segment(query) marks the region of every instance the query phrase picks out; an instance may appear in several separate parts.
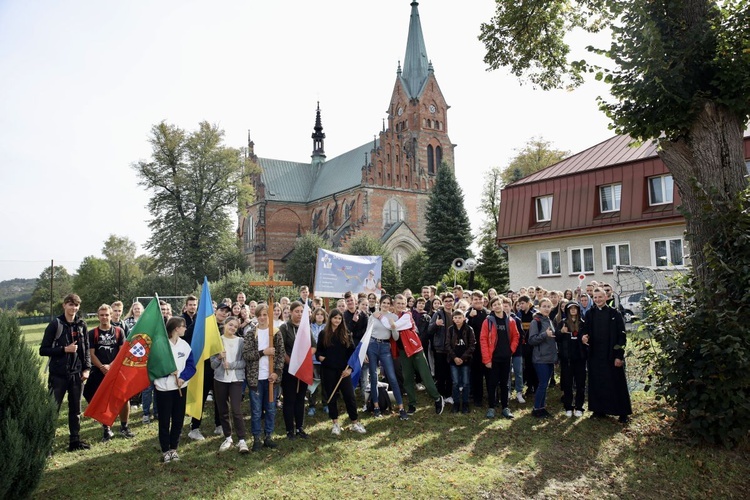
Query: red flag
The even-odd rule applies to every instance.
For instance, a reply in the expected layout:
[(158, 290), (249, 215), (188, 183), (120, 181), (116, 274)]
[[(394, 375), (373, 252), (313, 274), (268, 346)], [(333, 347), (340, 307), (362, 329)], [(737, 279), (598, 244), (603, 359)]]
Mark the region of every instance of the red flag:
[(93, 418), (103, 424), (111, 426), (122, 408), (132, 397), (145, 389), (150, 384), (150, 380), (164, 376), (175, 371), (176, 367), (156, 297), (149, 304), (135, 325), (128, 338), (120, 348), (115, 360), (111, 363), (110, 368), (83, 415)]
[(289, 373), (308, 385), (312, 385), (313, 381), (313, 369), (312, 356), (311, 335), (310, 320), (309, 322), (310, 313), (308, 304), (305, 304), (302, 316), (302, 320), (299, 326), (293, 347), (290, 357), (289, 368)]

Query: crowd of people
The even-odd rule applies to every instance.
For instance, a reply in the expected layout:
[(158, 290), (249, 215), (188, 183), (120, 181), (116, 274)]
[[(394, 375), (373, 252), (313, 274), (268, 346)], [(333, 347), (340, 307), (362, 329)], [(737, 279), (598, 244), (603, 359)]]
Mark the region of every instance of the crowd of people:
[[(583, 289), (556, 291), (533, 286), (499, 295), (494, 289), (465, 291), (460, 285), (439, 295), (435, 286), (424, 286), (418, 296), (407, 290), (395, 295), (348, 292), (328, 308), (321, 298), (311, 298), (308, 287), (302, 286), (298, 300), (283, 298), (274, 304), (248, 302), (244, 293), (214, 305), (214, 315), (221, 333), (223, 350), (204, 362), (203, 404), (213, 399), (214, 434), (224, 437), (218, 449), (223, 452), (235, 447), (241, 453), (277, 447), (274, 437), (277, 409), (281, 408), (287, 440), (306, 439), (305, 419), (323, 410), (329, 417), (333, 436), (343, 433), (337, 400), (342, 399), (353, 433), (367, 433), (359, 415), (369, 411), (375, 419), (393, 413), (403, 422), (417, 411), (417, 392), (422, 389), (430, 397), (439, 416), (449, 404), (453, 414), (466, 414), (486, 406), (486, 418), (514, 418), (508, 401), (515, 399), (520, 406), (532, 399), (532, 417), (542, 419), (552, 416), (546, 407), (547, 387), (556, 384), (557, 366), (565, 417), (583, 417), (585, 401), (593, 419), (615, 415), (624, 424), (632, 413), (624, 367), (626, 337), (624, 320), (613, 304), (611, 285), (592, 282)], [(47, 325), (39, 353), (49, 357), (49, 388), (59, 407), (67, 393), (71, 451), (90, 448), (80, 437), (81, 397), (91, 400), (132, 327), (143, 312), (143, 306), (136, 301), (123, 317), (123, 303), (103, 304), (98, 310), (99, 325), (89, 331), (78, 314), (80, 298), (73, 293), (64, 298), (64, 313)], [(177, 451), (185, 417), (186, 388), (197, 367), (190, 348), (199, 300), (193, 295), (187, 297), (178, 317), (167, 302), (159, 303), (177, 370), (169, 376), (157, 379), (141, 394), (143, 424), (158, 420), (159, 438), (164, 463), (180, 459)], [(309, 331), (315, 382), (310, 386), (289, 372), (290, 356), (299, 331)], [(353, 381), (350, 359), (363, 338), (368, 343), (359, 348), (366, 353), (358, 382)], [(120, 411), (120, 436), (133, 438), (129, 423), (130, 403)], [(203, 441), (200, 418), (191, 418), (188, 438)], [(244, 400), (249, 400), (250, 436), (245, 426)], [(116, 435), (109, 426), (103, 426), (103, 442)], [(299, 329), (305, 321), (311, 328)]]

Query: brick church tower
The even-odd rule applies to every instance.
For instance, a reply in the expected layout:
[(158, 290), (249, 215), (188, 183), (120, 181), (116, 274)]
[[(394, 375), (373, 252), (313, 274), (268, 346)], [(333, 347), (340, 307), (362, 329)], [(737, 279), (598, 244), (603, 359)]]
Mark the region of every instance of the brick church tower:
[(382, 130), (370, 141), (357, 148), (331, 159), (326, 158), (320, 105), (318, 103), (312, 137), (313, 145), (311, 161), (303, 163), (257, 157), (249, 137), (248, 151), (262, 171), (251, 178), (257, 200), (240, 212), (238, 233), (251, 266), (258, 271), (266, 271), (268, 259), (280, 261), (279, 271), (284, 272), (284, 263), (291, 253), (297, 237), (308, 231), (320, 234), (336, 248), (344, 250), (351, 239), (361, 234), (368, 234), (380, 240), (391, 253), (398, 267), (409, 254), (421, 248), (425, 237), (426, 212), (429, 193), (434, 184), (438, 166), (443, 162), (453, 169), (454, 161), (453, 146), (448, 136), (448, 106), (437, 82), (432, 64), (427, 55), (417, 3), (412, 1), (411, 11), (403, 69), (399, 61), (395, 81)]

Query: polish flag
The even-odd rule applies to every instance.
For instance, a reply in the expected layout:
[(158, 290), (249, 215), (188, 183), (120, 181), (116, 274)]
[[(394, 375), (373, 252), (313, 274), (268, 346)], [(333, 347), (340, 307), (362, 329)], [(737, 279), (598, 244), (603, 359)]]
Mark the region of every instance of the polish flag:
[(298, 328), (289, 363), (289, 373), (308, 385), (313, 384), (313, 370), (311, 340), (310, 315), (310, 307), (305, 303), (301, 323)]

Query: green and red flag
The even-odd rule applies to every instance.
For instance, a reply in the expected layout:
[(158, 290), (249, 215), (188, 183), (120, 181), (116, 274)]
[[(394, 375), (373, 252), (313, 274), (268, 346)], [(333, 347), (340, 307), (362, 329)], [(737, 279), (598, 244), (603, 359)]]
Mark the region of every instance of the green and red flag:
[(120, 411), (130, 398), (147, 388), (154, 379), (166, 376), (176, 371), (176, 367), (159, 304), (158, 297), (154, 297), (136, 323), (125, 341), (87, 408), (83, 414), (94, 419), (105, 425), (112, 425)]

